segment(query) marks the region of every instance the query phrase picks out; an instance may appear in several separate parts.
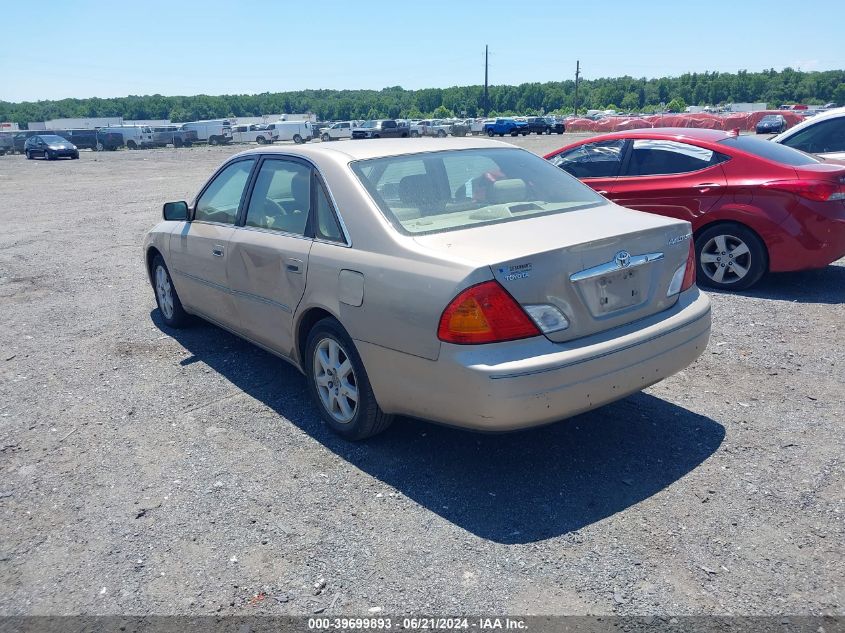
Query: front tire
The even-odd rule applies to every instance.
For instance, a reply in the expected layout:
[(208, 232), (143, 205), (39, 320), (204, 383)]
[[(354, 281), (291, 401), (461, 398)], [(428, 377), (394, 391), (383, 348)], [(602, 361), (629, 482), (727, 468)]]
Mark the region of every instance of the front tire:
[(257, 136), (256, 139), (257, 144), (262, 145), (266, 144), (266, 141), (264, 137), (262, 136)]
[(127, 142), (127, 148), (131, 150), (134, 150), (138, 148), (137, 144), (133, 140), (132, 142), (131, 140)]
[(361, 359), (352, 341), (338, 322), (331, 317), (318, 322), (310, 332), (305, 347), (306, 376), (310, 393), (323, 419), (331, 429), (346, 439), (354, 441), (368, 438), (385, 430), (393, 420), (393, 416), (384, 413), (378, 406)]
[(491, 129), (490, 128), (487, 132), (488, 136), (492, 138), (495, 134), (493, 130)]
[(297, 134), (295, 134), (292, 140), (297, 144), (301, 144), (303, 143), (303, 139), (301, 135)]
[(214, 146), (218, 145), (219, 141), (217, 136), (210, 136), (208, 140), (208, 145), (213, 146)]
[(324, 133), (321, 137), (321, 141), (324, 142), (328, 142), (331, 140), (330, 136), (326, 133)]
[(441, 138), (446, 136), (446, 132), (445, 131), (441, 129), (442, 130), (438, 130), (437, 136)]
[(412, 138), (416, 138), (420, 137), (420, 136), (419, 132), (415, 131), (413, 131), (412, 130), (411, 135)]
[(188, 324), (189, 316), (184, 310), (166, 265), (161, 255), (155, 255), (152, 266), (152, 276), (157, 305), (164, 322), (168, 327), (181, 328)]
[(744, 290), (756, 284), (768, 269), (768, 254), (764, 243), (754, 232), (742, 225), (734, 223), (724, 223), (704, 229), (695, 239), (697, 278), (700, 284), (723, 290)]

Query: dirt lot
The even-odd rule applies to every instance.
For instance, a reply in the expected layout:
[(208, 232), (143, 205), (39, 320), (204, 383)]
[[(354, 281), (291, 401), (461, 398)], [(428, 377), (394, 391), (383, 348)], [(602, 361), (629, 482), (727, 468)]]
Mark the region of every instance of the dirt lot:
[[(713, 294), (714, 328), (709, 350), (688, 370), (617, 404), (546, 428), (492, 437), (401, 419), (385, 434), (361, 445), (345, 443), (323, 427), (306, 396), (304, 379), (284, 362), (208, 324), (175, 333), (162, 327), (141, 261), (142, 234), (159, 219), (162, 201), (190, 198), (216, 165), (237, 148), (82, 153), (79, 161), (26, 161), (22, 156), (0, 157), (0, 614), (164, 614), (189, 613), (362, 614), (381, 606), (384, 613), (835, 614), (843, 613), (843, 475), (845, 396), (845, 260), (816, 272), (771, 276), (751, 293)], [(515, 140), (538, 154), (561, 145), (575, 135)]]

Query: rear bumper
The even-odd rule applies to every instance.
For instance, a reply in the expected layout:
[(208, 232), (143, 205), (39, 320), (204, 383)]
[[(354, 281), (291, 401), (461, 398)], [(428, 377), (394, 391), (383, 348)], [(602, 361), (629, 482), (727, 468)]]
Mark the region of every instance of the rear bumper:
[(710, 300), (696, 288), (683, 293), (673, 308), (637, 322), (575, 341), (557, 344), (543, 337), (490, 345), (470, 346), (442, 344), (439, 358), (434, 362), (361, 341), (356, 342), (378, 402), (385, 412), (417, 417), (456, 426), (489, 431), (505, 431), (553, 422), (617, 400), (657, 382), (688, 366), (704, 351), (710, 336)]
[[(780, 225), (782, 231), (777, 240), (767, 240), (770, 261), (769, 270), (773, 272), (797, 271), (824, 267), (845, 256), (845, 201), (831, 201), (820, 203), (806, 203), (791, 209), (789, 215)], [(817, 204), (825, 206), (817, 210), (812, 206)]]

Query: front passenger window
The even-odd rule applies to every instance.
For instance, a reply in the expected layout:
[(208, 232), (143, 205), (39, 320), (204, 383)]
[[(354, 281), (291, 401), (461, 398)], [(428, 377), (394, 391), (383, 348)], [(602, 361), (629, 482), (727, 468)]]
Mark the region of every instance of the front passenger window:
[(310, 209), (311, 191), (311, 169), (300, 163), (288, 160), (266, 159), (260, 168), (249, 203), (245, 224), (249, 226), (299, 235), (304, 235)]
[(229, 224), (234, 224), (236, 219), (242, 196), (255, 160), (242, 160), (229, 165), (215, 178), (198, 199), (193, 220)]
[(552, 158), (550, 162), (579, 179), (585, 178), (618, 177), (622, 161), (622, 152), (625, 143), (624, 139), (599, 142), (582, 145)]

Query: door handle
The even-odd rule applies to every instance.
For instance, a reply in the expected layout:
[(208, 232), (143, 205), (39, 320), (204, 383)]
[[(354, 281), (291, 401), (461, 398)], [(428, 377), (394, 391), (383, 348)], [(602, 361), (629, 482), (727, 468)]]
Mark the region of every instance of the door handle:
[(605, 190), (596, 190), (596, 192), (603, 196), (607, 196), (607, 195), (609, 192)]
[(213, 257), (214, 256), (219, 257), (223, 257), (224, 255), (224, 249), (223, 247), (219, 245), (215, 245), (212, 250)]
[(721, 185), (717, 183), (701, 183), (695, 186), (703, 193), (707, 192), (710, 188), (719, 188)]
[(302, 270), (301, 269), (303, 262), (297, 259), (291, 259), (286, 262), (286, 268), (289, 272), (301, 274)]

